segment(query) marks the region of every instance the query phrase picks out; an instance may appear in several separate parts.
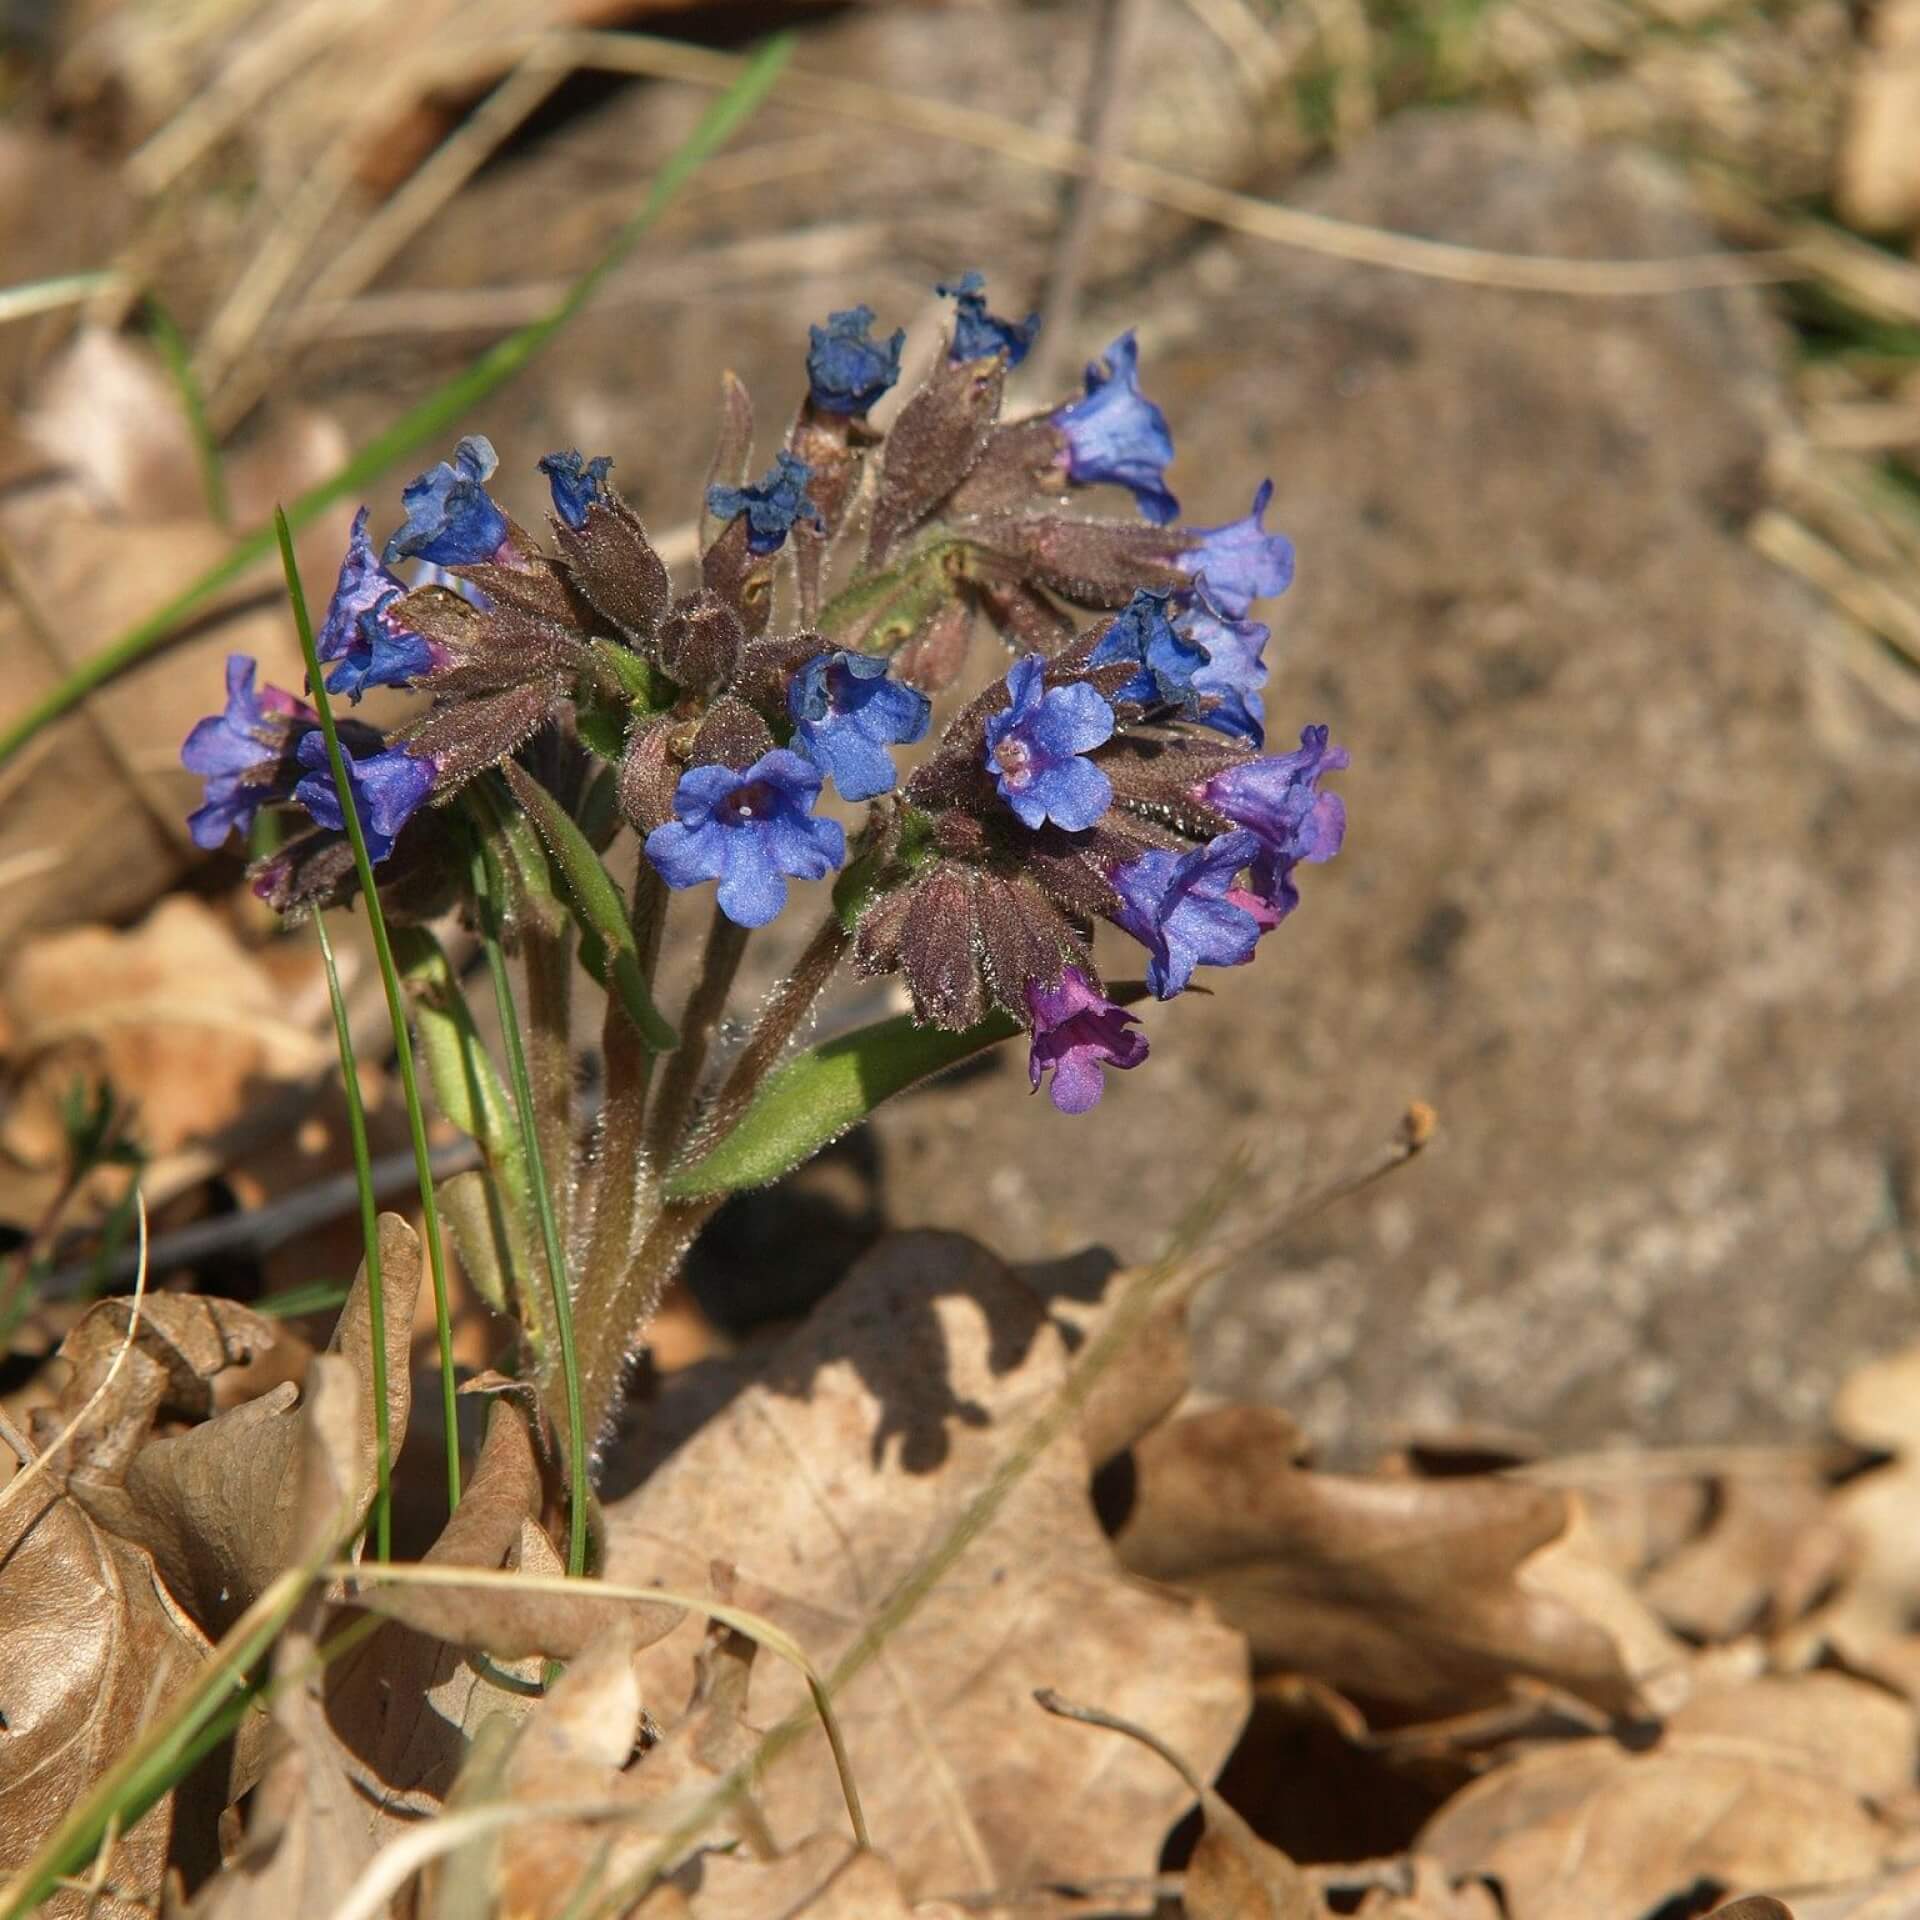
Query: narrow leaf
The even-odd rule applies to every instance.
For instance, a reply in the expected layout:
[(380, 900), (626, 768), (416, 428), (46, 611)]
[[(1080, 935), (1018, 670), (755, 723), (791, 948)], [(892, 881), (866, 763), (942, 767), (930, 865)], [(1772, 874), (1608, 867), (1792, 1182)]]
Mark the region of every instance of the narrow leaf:
[(770, 1075), (737, 1125), (707, 1154), (669, 1179), (667, 1194), (676, 1201), (767, 1184), (804, 1162), (873, 1111), (882, 1101), (1021, 1032), (1020, 1024), (1005, 1013), (997, 1013), (962, 1033), (915, 1025), (910, 1015), (892, 1017), (838, 1037), (800, 1055)]
[(672, 1051), (679, 1037), (654, 1006), (642, 973), (633, 929), (619, 888), (584, 834), (556, 798), (515, 763), (508, 760), (503, 768), (516, 797), (538, 828), (565, 881), (584, 934), (598, 940), (606, 953), (609, 990), (615, 992), (650, 1052)]

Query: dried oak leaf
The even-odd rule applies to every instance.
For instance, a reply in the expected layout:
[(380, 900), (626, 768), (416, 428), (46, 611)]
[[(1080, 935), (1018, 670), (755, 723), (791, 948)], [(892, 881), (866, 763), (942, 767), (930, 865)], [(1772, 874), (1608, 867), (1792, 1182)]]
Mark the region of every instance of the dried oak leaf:
[[(774, 1860), (758, 1861), (735, 1854), (706, 1853), (697, 1864), (698, 1873), (681, 1888), (662, 1890), (681, 1893), (689, 1920), (960, 1920), (964, 1909), (942, 1900), (910, 1902), (896, 1869), (885, 1855), (857, 1848), (842, 1836), (820, 1834)], [(640, 1920), (667, 1920), (668, 1907), (649, 1901), (640, 1908)]]
[[(45, 1836), (142, 1731), (195, 1677), (211, 1646), (168, 1596), (146, 1554), (104, 1532), (43, 1472), (12, 1497), (13, 1481), (0, 1490), (0, 1720), (7, 1764), (0, 1774), (0, 1874), (23, 1866)], [(84, 1892), (56, 1891), (39, 1911), (58, 1920), (91, 1912), (97, 1920), (131, 1920), (156, 1906), (169, 1844), (173, 1803), (167, 1795), (120, 1837), (111, 1861), (111, 1890), (92, 1908)], [(36, 1450), (10, 1428), (0, 1427), (0, 1437), (23, 1465)]]
[[(867, 1813), (912, 1894), (1153, 1871), (1162, 1837), (1190, 1797), (1156, 1760), (1121, 1749), (1090, 1775), (1079, 1730), (1035, 1718), (1032, 1689), (1054, 1683), (1158, 1726), (1210, 1777), (1224, 1759), (1248, 1708), (1244, 1644), (1202, 1608), (1124, 1577), (1093, 1515), (1084, 1444), (1070, 1431), (1046, 1449), (878, 1652), (835, 1694)], [(959, 1235), (908, 1234), (880, 1243), (806, 1321), (765, 1355), (759, 1375), (677, 1443), (666, 1411), (642, 1485), (607, 1504), (608, 1577), (701, 1590), (712, 1558), (730, 1563), (736, 1603), (773, 1619), (828, 1671), (1008, 1464), (1030, 1423), (1053, 1404), (1069, 1372), (1066, 1346), (1031, 1294), (985, 1249)], [(786, 1847), (844, 1821), (834, 1769), (816, 1730), (766, 1776), (759, 1804), (774, 1838)], [(649, 1699), (687, 1698), (699, 1635), (691, 1623), (640, 1658)], [(756, 1662), (748, 1718), (762, 1728), (807, 1705), (803, 1687), (782, 1665)], [(639, 1478), (649, 1462), (636, 1449), (609, 1464), (613, 1486)]]
[(1129, 1570), (1203, 1596), (1250, 1638), (1257, 1670), (1304, 1673), (1363, 1703), (1389, 1705), (1405, 1716), (1431, 1717), (1466, 1711), (1504, 1699), (1517, 1676), (1540, 1680), (1616, 1711), (1639, 1705), (1636, 1672), (1657, 1647), (1663, 1660), (1671, 1650), (1617, 1582), (1591, 1561), (1540, 1560), (1565, 1537), (1574, 1508), (1562, 1492), (1492, 1475), (1428, 1480), (1326, 1474), (1293, 1466), (1297, 1433), (1285, 1416), (1264, 1409), (1229, 1407), (1189, 1416), (1146, 1436), (1135, 1448), (1114, 1547)]
[(1878, 1869), (1895, 1835), (1874, 1807), (1911, 1779), (1915, 1757), (1913, 1714), (1881, 1689), (1834, 1673), (1771, 1678), (1723, 1693), (1702, 1695), (1670, 1718), (1653, 1749), (1636, 1753), (1604, 1738), (1535, 1750), (1462, 1790), (1433, 1816), (1417, 1845), (1457, 1872), (1480, 1872), (1499, 1880), (1511, 1920), (1582, 1920), (1591, 1915), (1647, 1913), (1705, 1881), (1733, 1889), (1807, 1884), (1862, 1876)]

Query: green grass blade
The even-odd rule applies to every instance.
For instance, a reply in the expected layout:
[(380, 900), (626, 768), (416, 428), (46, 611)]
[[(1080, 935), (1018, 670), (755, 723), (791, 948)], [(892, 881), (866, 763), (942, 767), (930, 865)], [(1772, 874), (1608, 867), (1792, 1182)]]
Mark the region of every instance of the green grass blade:
[(168, 310), (150, 294), (145, 306), (153, 339), (178, 390), (193, 443), (209, 515), (221, 531), (231, 531), (232, 518), (222, 453), (210, 425), (200, 384), (193, 370), (188, 344)]
[(323, 957), (339, 1054), (357, 1188), (368, 1290), (376, 1443), (376, 1498), (371, 1518), (376, 1558), (383, 1562), (391, 1559), (391, 1439), (387, 1384), (386, 1320), (377, 1209), (363, 1100), (359, 1084), (355, 1050), (334, 953), (323, 915), (315, 913), (314, 923)]
[(590, 1493), (587, 1451), (568, 1269), (538, 1135), (531, 1078), (498, 924), (498, 878), (485, 845), (477, 843), (472, 860), (480, 930), (503, 1033), (523, 1152), (540, 1229), (549, 1281), (568, 1425), (568, 1464), (570, 1485), (568, 1572), (577, 1578), (584, 1573)]
[[(578, 312), (622, 262), (687, 180), (757, 109), (792, 52), (792, 35), (774, 37), (754, 55), (736, 83), (714, 103), (693, 133), (653, 179), (645, 201), (552, 311), (496, 344), (359, 451), (334, 476), (299, 497), (284, 511), (288, 524), (297, 531), (339, 500), (363, 488), (417, 447), (444, 434), (472, 408), (523, 369)], [(159, 648), (184, 619), (274, 550), (277, 535), (271, 523), (245, 536), (220, 562), (72, 672), (0, 735), (1, 768), (45, 728), (98, 687)]]
[(0, 324), (78, 303), (123, 284), (125, 276), (117, 270), (106, 269), (50, 277), (0, 289)]
[(456, 1394), (442, 1237), (406, 1006), (394, 958), (321, 669), (286, 514), (276, 510), (275, 525), (286, 580), (314, 704), (317, 709), (385, 991), (416, 1164), (434, 1298), (439, 1349), (450, 1510), (459, 1503), (461, 1481)]

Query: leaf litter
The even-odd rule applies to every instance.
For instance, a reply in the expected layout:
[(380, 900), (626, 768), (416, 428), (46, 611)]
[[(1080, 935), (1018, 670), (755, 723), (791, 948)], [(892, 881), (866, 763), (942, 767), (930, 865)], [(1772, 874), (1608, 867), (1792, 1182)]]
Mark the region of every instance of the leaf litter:
[[(1516, 1439), (1436, 1436), (1361, 1472), (1325, 1472), (1279, 1409), (1196, 1405), (1186, 1393), (1183, 1310), (1210, 1256), (1144, 1274), (1097, 1255), (1017, 1270), (962, 1236), (920, 1232), (883, 1240), (803, 1322), (666, 1378), (603, 1459), (599, 1579), (707, 1598), (713, 1608), (559, 1594), (554, 1463), (521, 1395), (494, 1391), (465, 1498), (420, 1558), (463, 1585), (394, 1585), (340, 1568), (305, 1585), (231, 1742), (114, 1836), (100, 1891), (62, 1881), (46, 1911), (220, 1915), (644, 1912), (655, 1920), (761, 1920), (1024, 1911), (1447, 1920), (1692, 1914), (1737, 1901), (1737, 1920), (1919, 1912), (1914, 1521), (1920, 1517), (1920, 1351), (1875, 1362), (1837, 1396), (1832, 1448), (1546, 1458)], [(0, 1790), (6, 1869), (15, 1873), (132, 1744), (189, 1694), (218, 1642), (288, 1567), (323, 1568), (363, 1526), (374, 1487), (369, 1315), (364, 1270), (323, 1353), (235, 1303), (180, 1293), (146, 1299), (123, 1367), (93, 1400), (129, 1328), (129, 1302), (100, 1301), (66, 1333), (52, 1401), (4, 1437), (24, 1463), (85, 1405), (87, 1417), (21, 1501), (0, 1505), (0, 1704), (13, 1763)], [(418, 1241), (384, 1217), (390, 1423), (404, 1470)], [(860, 1843), (802, 1680), (755, 1639), (784, 1632), (827, 1674), (870, 1841)], [(1159, 1282), (1130, 1346), (1083, 1392), (1074, 1371), (1141, 1284)], [(1075, 1412), (1036, 1453), (1029, 1437), (1071, 1390)], [(959, 1537), (937, 1578), (903, 1605), (919, 1567)], [(269, 1385), (234, 1404), (223, 1384), (256, 1368)]]

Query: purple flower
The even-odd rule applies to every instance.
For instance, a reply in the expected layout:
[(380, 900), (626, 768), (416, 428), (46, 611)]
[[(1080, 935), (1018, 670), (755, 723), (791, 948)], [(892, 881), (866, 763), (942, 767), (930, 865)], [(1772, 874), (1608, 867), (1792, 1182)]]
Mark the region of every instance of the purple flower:
[(885, 660), (839, 649), (816, 657), (797, 673), (788, 696), (797, 750), (833, 779), (844, 800), (866, 800), (893, 788), (896, 775), (888, 745), (913, 743), (925, 736), (932, 706), (925, 694), (889, 679)]
[(1024, 360), (1041, 325), (1039, 313), (1031, 313), (1024, 322), (1014, 323), (988, 312), (984, 294), (985, 278), (978, 271), (968, 271), (955, 283), (941, 283), (934, 291), (956, 301), (957, 309), (949, 361), (959, 363), (1004, 353), (1009, 369)]
[(1106, 774), (1083, 756), (1106, 741), (1114, 731), (1114, 711), (1093, 687), (1081, 682), (1043, 691), (1045, 658), (1034, 652), (1017, 661), (1006, 677), (1011, 703), (985, 721), (985, 764), (994, 777), (998, 791), (1025, 825), (1036, 830), (1049, 819), (1068, 832), (1088, 829), (1106, 813), (1113, 794)]
[[(389, 746), (357, 759), (344, 742), (341, 748), (356, 811), (372, 863), (385, 861), (403, 827), (429, 794), (439, 771), (431, 757), (411, 755), (403, 745)], [(300, 764), (309, 770), (294, 789), (293, 798), (324, 828), (342, 832), (345, 823), (330, 767), (324, 736), (315, 728), (301, 739), (297, 751)]]
[(1232, 619), (1244, 618), (1254, 600), (1283, 593), (1294, 575), (1293, 544), (1281, 533), (1267, 533), (1260, 524), (1273, 493), (1270, 479), (1257, 490), (1249, 516), (1216, 528), (1189, 530), (1195, 544), (1181, 552), (1178, 563), (1194, 576), (1204, 575), (1213, 604)]
[(388, 540), (382, 557), (390, 567), (406, 557), (448, 566), (494, 561), (511, 536), (508, 519), (486, 492), (484, 484), (497, 468), (497, 457), (489, 439), (476, 435), (461, 439), (450, 462), (443, 462), (419, 476), (401, 491), (407, 522)]
[(431, 562), (422, 561), (415, 564), (413, 584), (415, 590), (430, 586), (439, 586), (459, 595), (477, 610), (484, 613), (492, 610), (494, 604), (491, 598), (470, 582)]
[(1193, 690), (1202, 696), (1194, 716), (1220, 732), (1244, 739), (1256, 748), (1264, 745), (1264, 705), (1260, 692), (1269, 675), (1262, 655), (1271, 632), (1267, 626), (1256, 621), (1230, 618), (1215, 604), (1204, 576), (1197, 583), (1173, 623), (1178, 634), (1207, 653), (1207, 663), (1192, 674)]
[(600, 456), (586, 462), (576, 449), (544, 455), (536, 465), (548, 478), (556, 515), (570, 530), (579, 531), (584, 524), (590, 507), (603, 502), (602, 490), (612, 463), (610, 457)]
[(681, 776), (674, 797), (675, 818), (652, 831), (645, 842), (645, 854), (669, 886), (679, 889), (718, 879), (717, 904), (727, 917), (745, 928), (766, 925), (784, 909), (788, 878), (820, 879), (845, 858), (844, 830), (837, 822), (811, 817), (822, 786), (822, 773), (790, 749), (774, 748), (744, 771), (716, 765), (695, 767)]
[(1065, 442), (1065, 459), (1070, 480), (1079, 485), (1111, 483), (1129, 488), (1143, 517), (1158, 525), (1176, 519), (1179, 504), (1164, 485), (1164, 469), (1174, 456), (1173, 441), (1163, 412), (1140, 392), (1137, 379), (1138, 351), (1131, 329), (1116, 339), (1107, 352), (1105, 366), (1090, 362), (1085, 371), (1085, 396), (1056, 410), (1050, 418)]
[(730, 521), (744, 513), (748, 525), (747, 545), (751, 552), (764, 555), (778, 550), (796, 521), (803, 518), (820, 527), (824, 525), (820, 512), (804, 491), (812, 473), (808, 464), (784, 449), (776, 453), (776, 464), (758, 485), (741, 488), (713, 485), (707, 491), (707, 509), (717, 520)]
[(1114, 921), (1148, 948), (1147, 982), (1158, 999), (1169, 999), (1185, 988), (1196, 965), (1240, 966), (1252, 958), (1260, 934), (1267, 930), (1267, 917), (1250, 909), (1253, 903), (1231, 884), (1236, 874), (1259, 855), (1262, 845), (1254, 833), (1242, 831), (1219, 835), (1204, 847), (1182, 854), (1154, 848), (1112, 871), (1112, 881), (1122, 900)]
[(1113, 697), (1148, 707), (1167, 705), (1196, 707), (1197, 674), (1207, 666), (1207, 654), (1170, 623), (1165, 611), (1169, 595), (1140, 588), (1118, 615), (1093, 652), (1090, 663), (1093, 667), (1132, 661), (1138, 670)]
[(189, 816), (188, 825), (195, 844), (208, 851), (220, 847), (232, 831), (245, 837), (261, 807), (287, 801), (299, 776), (295, 753), (302, 735), (317, 724), (317, 714), (294, 695), (270, 686), (255, 693), (256, 661), (238, 653), (228, 656), (226, 668), (227, 703), (223, 712), (197, 721), (182, 747), (182, 765), (205, 780), (203, 804)]
[(850, 416), (865, 415), (899, 380), (905, 331), (898, 328), (884, 345), (868, 337), (875, 314), (865, 304), (829, 314), (826, 326), (811, 326), (807, 366), (811, 403), (822, 413)]
[(1061, 1113), (1079, 1114), (1099, 1103), (1104, 1090), (1102, 1064), (1129, 1071), (1148, 1057), (1149, 1043), (1135, 1016), (1103, 997), (1078, 968), (1068, 965), (1055, 987), (1045, 987), (1037, 980), (1028, 981), (1025, 991), (1032, 1024), (1029, 1066), (1031, 1088), (1037, 1091), (1045, 1070), (1054, 1069), (1049, 1098)]
[(1340, 849), (1346, 825), (1345, 807), (1338, 793), (1318, 791), (1319, 778), (1349, 766), (1346, 749), (1329, 745), (1329, 728), (1320, 724), (1302, 730), (1300, 748), (1292, 753), (1240, 762), (1214, 775), (1197, 790), (1197, 796), (1256, 837), (1260, 845), (1250, 873), (1252, 894), (1267, 908), (1275, 924), (1298, 904), (1298, 893), (1290, 878), (1295, 864), (1330, 860)]
[(339, 663), (325, 683), (330, 692), (345, 692), (357, 704), (368, 687), (405, 685), (444, 661), (444, 650), (396, 621), (391, 612), (405, 594), (404, 583), (378, 562), (366, 534), (368, 510), (364, 505), (355, 516), (348, 547), (315, 649), (320, 661)]

